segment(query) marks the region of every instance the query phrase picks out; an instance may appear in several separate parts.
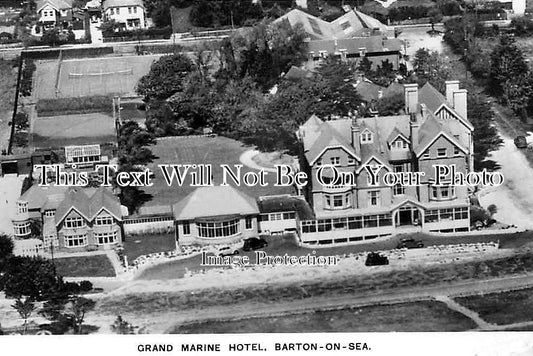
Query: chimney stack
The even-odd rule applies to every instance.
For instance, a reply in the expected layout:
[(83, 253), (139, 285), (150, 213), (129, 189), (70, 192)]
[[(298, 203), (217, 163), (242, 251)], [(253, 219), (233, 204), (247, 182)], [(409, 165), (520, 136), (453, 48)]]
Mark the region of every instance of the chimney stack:
[(453, 100), (453, 93), (458, 90), (459, 90), (459, 82), (460, 81), (456, 80), (445, 81), (446, 91), (446, 98), (449, 103), (453, 106), (454, 105)]
[(404, 84), (405, 104), (405, 110), (407, 114), (416, 113), (418, 105), (418, 84)]
[(417, 119), (417, 115), (415, 114), (411, 114), (410, 129), (410, 134), (411, 146), (413, 150), (418, 144), (419, 142), (419, 135), (420, 123)]
[(352, 120), (351, 130), (352, 136), (352, 146), (354, 149), (356, 153), (356, 155), (360, 156), (360, 128), (356, 121), (356, 117), (353, 117)]
[(467, 93), (468, 93), (466, 89), (460, 89), (453, 92), (453, 105), (455, 110), (463, 119), (467, 119)]

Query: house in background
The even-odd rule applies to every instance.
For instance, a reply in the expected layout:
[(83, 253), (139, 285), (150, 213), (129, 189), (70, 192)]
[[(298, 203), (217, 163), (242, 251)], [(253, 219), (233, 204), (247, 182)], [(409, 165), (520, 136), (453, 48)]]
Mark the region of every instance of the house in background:
[[(317, 219), (301, 221), (301, 242), (311, 244), (345, 243), (372, 239), (405, 231), (454, 232), (469, 231), (469, 192), (467, 186), (456, 186), (448, 182), (441, 186), (434, 185), (434, 164), (455, 165), (457, 171), (465, 174), (473, 170), (473, 128), (467, 117), (466, 89), (459, 89), (459, 81), (447, 81), (445, 97), (429, 84), (420, 89), (416, 84), (405, 85), (405, 115), (333, 120), (324, 122), (314, 115), (299, 129), (298, 136), (302, 146), (301, 167), (312, 179), (305, 193)], [(399, 185), (389, 186), (380, 181), (375, 185), (369, 183), (369, 175), (365, 166), (381, 167), (378, 173), (381, 177), (387, 172), (403, 173), (412, 172), (425, 172), (420, 184), (409, 186)], [(351, 173), (355, 178), (354, 184), (343, 184), (335, 181), (331, 167), (322, 172), (323, 182), (318, 182), (317, 175), (324, 165), (333, 166), (338, 172)]]
[(42, 246), (45, 250), (53, 248), (58, 251), (69, 252), (75, 252), (110, 248), (120, 246), (123, 240), (122, 225), (122, 218), (125, 212), (117, 197), (108, 189), (103, 187), (95, 188), (81, 188), (63, 187), (51, 185), (46, 187), (33, 184), (17, 201), (17, 210), (12, 218), (15, 239), (27, 239), (33, 236), (42, 239)]
[(36, 6), (36, 10), (39, 16), (38, 22), (42, 24), (44, 28), (51, 28), (57, 26), (62, 26), (64, 30), (69, 27), (73, 19), (73, 13), (72, 0), (42, 0), (37, 2)]
[(146, 21), (145, 8), (142, 0), (104, 0), (102, 6), (102, 11), (104, 15), (104, 20), (107, 21), (113, 20), (122, 25), (124, 30), (129, 30), (146, 28)]

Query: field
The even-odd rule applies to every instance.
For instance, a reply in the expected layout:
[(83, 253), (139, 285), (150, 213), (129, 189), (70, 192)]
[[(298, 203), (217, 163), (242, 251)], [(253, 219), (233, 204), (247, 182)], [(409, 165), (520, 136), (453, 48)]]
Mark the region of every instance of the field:
[(76, 60), (68, 60), (62, 61), (59, 67), (58, 61), (38, 61), (35, 77), (35, 97), (42, 99), (62, 97), (74, 97), (100, 95), (115, 94), (125, 95), (134, 94), (136, 84), (141, 77), (149, 72), (151, 64), (161, 55), (150, 55), (148, 56), (132, 56), (110, 57)]
[[(158, 140), (157, 145), (151, 147), (152, 152), (157, 158), (149, 167), (154, 173), (154, 186), (142, 189), (153, 196), (153, 200), (145, 204), (149, 206), (154, 205), (171, 205), (176, 203), (196, 188), (190, 186), (190, 180), (186, 180), (181, 188), (175, 182), (169, 187), (166, 183), (157, 164), (211, 164), (213, 168), (214, 185), (222, 183), (222, 169), (220, 165), (227, 164), (233, 169), (233, 164), (240, 164), (239, 160), (240, 154), (253, 147), (247, 147), (238, 141), (223, 137), (173, 137)], [(252, 197), (257, 197), (262, 195), (283, 194), (293, 193), (291, 187), (274, 187), (275, 178), (274, 173), (270, 173), (265, 176), (268, 183), (264, 188), (258, 185), (250, 187), (243, 185), (237, 188)], [(242, 174), (251, 170), (243, 167)]]
[[(468, 308), (478, 313), (482, 318), (488, 322), (502, 325), (520, 322), (524, 322), (533, 321), (533, 289), (522, 290), (464, 297), (455, 299), (455, 301)], [(528, 328), (531, 330), (531, 326)]]
[(116, 140), (116, 134), (115, 125), (111, 114), (107, 113), (93, 113), (91, 114), (63, 115), (61, 116), (41, 117), (36, 118), (32, 125), (32, 145), (36, 148), (59, 147), (76, 144), (76, 145), (115, 142)]
[(395, 331), (400, 332), (463, 331), (472, 329), (477, 326), (468, 318), (454, 311), (449, 310), (444, 303), (429, 301), (420, 301), (420, 302), (350, 308), (340, 310), (316, 311), (308, 313), (249, 319), (224, 321), (209, 321), (176, 326), (170, 333), (174, 334), (205, 333), (289, 333), (298, 332), (302, 333), (323, 332), (390, 332)]
[(53, 260), (58, 274), (65, 277), (115, 277), (115, 272), (111, 263), (106, 255), (95, 255), (91, 256), (83, 256), (64, 258), (57, 258)]

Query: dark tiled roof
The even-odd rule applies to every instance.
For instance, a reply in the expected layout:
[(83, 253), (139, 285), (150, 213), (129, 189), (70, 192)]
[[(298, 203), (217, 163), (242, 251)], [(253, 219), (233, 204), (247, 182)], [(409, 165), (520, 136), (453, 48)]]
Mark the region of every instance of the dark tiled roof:
[(297, 213), (300, 220), (304, 220), (313, 219), (314, 215), (313, 211), (307, 202), (302, 198), (294, 196), (284, 195), (282, 196), (267, 196), (258, 198), (257, 201), (260, 213), (264, 213), (285, 212), (294, 211)]

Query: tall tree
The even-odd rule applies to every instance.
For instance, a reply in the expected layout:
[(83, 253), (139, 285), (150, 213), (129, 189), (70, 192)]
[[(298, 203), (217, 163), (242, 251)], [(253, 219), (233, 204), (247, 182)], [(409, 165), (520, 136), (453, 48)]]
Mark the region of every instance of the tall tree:
[(491, 61), (489, 77), (491, 90), (498, 95), (502, 95), (504, 88), (504, 83), (509, 80), (512, 81), (517, 79), (527, 73), (529, 69), (522, 52), (515, 42), (513, 37), (506, 35), (501, 35), (499, 44), (494, 49), (491, 55)]
[(451, 71), (449, 59), (441, 55), (436, 51), (430, 51), (425, 48), (421, 48), (416, 51), (413, 63), (414, 72), (417, 78), (419, 85), (423, 85), (428, 82), (441, 92), (445, 91), (445, 81), (449, 79)]
[(34, 312), (36, 308), (34, 303), (32, 299), (27, 297), (23, 302), (19, 297), (15, 302), (16, 303), (12, 305), (12, 308), (16, 310), (23, 321), (24, 321), (23, 326), (23, 334), (26, 334), (27, 328), (27, 322), (32, 313)]

